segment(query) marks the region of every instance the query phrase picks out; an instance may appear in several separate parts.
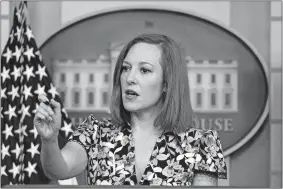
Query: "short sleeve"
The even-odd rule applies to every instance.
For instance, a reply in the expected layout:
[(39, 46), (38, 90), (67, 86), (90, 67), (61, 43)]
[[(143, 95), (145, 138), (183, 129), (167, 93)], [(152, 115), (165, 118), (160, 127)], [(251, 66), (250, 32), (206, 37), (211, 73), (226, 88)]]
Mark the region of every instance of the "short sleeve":
[(80, 145), (84, 147), (87, 152), (97, 144), (97, 138), (99, 127), (98, 120), (92, 115), (87, 116), (85, 119), (78, 127), (73, 134), (69, 137), (68, 141), (71, 141), (79, 143)]
[(195, 162), (194, 169), (195, 170), (208, 172), (212, 172), (217, 174), (219, 179), (227, 179), (227, 169), (223, 154), (222, 147), (218, 133), (214, 130), (209, 130), (208, 131), (204, 131), (200, 132), (202, 134), (201, 135), (198, 139), (198, 145), (199, 147), (198, 151), (197, 156), (199, 156), (198, 161)]

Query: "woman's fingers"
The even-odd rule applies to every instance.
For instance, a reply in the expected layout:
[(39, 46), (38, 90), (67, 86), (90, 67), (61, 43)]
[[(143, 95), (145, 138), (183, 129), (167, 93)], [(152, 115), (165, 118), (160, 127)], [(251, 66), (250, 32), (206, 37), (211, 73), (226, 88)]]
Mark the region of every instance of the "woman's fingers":
[(46, 120), (47, 116), (46, 116), (40, 112), (38, 110), (36, 113), (36, 117), (41, 119), (42, 120)]
[(56, 113), (54, 112), (57, 112), (57, 110), (61, 111), (61, 104), (53, 99), (49, 100), (45, 95), (42, 94), (38, 96), (39, 101), (41, 102), (40, 105), (47, 111), (52, 115)]
[(41, 102), (40, 105), (48, 111), (50, 112), (50, 114), (54, 113), (53, 109), (51, 108), (51, 104), (49, 100), (45, 95), (42, 94), (38, 96), (39, 101)]
[(49, 102), (48, 98), (43, 94), (42, 94), (38, 96), (38, 99), (39, 101), (44, 103), (44, 102), (48, 104)]
[(37, 110), (37, 112), (40, 112), (45, 118), (47, 126), (48, 124), (52, 124), (52, 128), (53, 127), (57, 129), (60, 128), (61, 124), (61, 104), (53, 99), (49, 100), (45, 95), (39, 95), (38, 98), (40, 102), (40, 104)]
[(45, 119), (49, 119), (51, 121), (53, 120), (52, 115), (55, 113), (51, 110), (49, 110), (51, 109), (45, 106), (47, 105), (43, 104), (40, 104), (40, 105), (37, 110), (37, 112), (41, 113), (44, 117)]
[(59, 111), (60, 113), (61, 109), (61, 104), (53, 99), (51, 99), (50, 103), (51, 103), (55, 110), (55, 111)]
[(51, 115), (55, 114), (54, 110), (49, 106), (51, 105), (46, 105), (45, 103), (41, 103), (40, 106), (41, 107), (47, 112)]

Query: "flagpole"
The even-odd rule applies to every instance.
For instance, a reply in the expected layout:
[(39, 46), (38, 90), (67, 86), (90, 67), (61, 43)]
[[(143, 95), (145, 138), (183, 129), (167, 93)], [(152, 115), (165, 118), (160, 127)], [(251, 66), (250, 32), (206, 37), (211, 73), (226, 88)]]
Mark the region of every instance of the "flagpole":
[[(19, 159), (20, 169), (19, 176), (18, 180), (19, 184), (24, 184), (24, 144), (24, 135), (23, 133), (19, 133), (19, 141), (18, 139), (20, 146), (20, 154)], [(27, 24), (26, 20), (27, 20), (25, 12), (25, 4), (22, 0), (19, 4), (17, 9), (18, 11), (17, 13), (19, 14), (18, 17), (20, 23), (21, 29), (20, 27), (21, 32), (23, 30), (24, 32), (24, 25)], [(20, 120), (19, 123), (19, 128), (22, 132), (23, 128), (23, 121), (24, 121), (22, 116), (23, 114), (23, 105), (19, 111)], [(22, 33), (19, 42), (21, 43), (21, 47), (24, 43), (24, 33)], [(20, 96), (20, 100), (22, 104), (23, 99), (23, 95), (21, 93)], [(19, 89), (21, 92), (24, 86), (23, 85), (19, 85)], [(23, 60), (23, 55), (21, 55), (20, 59), (20, 63), (22, 58)], [(20, 76), (23, 77), (23, 75)]]

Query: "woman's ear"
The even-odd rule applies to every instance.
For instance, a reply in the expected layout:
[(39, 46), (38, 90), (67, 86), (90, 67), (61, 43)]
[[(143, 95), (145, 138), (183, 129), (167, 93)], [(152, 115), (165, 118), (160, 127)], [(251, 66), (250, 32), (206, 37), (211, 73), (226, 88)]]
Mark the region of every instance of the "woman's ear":
[(167, 90), (167, 86), (166, 81), (163, 86), (163, 92), (166, 92)]

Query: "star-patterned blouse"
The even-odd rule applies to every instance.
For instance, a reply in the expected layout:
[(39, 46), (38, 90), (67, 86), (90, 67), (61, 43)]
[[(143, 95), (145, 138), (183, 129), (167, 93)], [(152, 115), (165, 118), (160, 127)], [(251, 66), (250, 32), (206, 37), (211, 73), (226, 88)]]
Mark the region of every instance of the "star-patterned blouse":
[(99, 122), (92, 114), (86, 118), (69, 139), (82, 145), (86, 151), (88, 157), (87, 170), (87, 183), (90, 185), (154, 185), (180, 186), (191, 186), (195, 171), (209, 172), (218, 176), (218, 178), (227, 179), (227, 172), (219, 137), (216, 131), (211, 130), (205, 131), (193, 128), (189, 128), (184, 132), (180, 133), (170, 132), (165, 132), (158, 138), (154, 147), (147, 166), (138, 184), (135, 166), (135, 148), (132, 131), (130, 125), (126, 124), (119, 126), (112, 124), (110, 120), (103, 119)]

